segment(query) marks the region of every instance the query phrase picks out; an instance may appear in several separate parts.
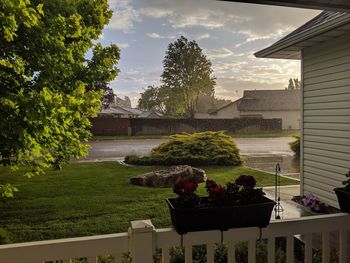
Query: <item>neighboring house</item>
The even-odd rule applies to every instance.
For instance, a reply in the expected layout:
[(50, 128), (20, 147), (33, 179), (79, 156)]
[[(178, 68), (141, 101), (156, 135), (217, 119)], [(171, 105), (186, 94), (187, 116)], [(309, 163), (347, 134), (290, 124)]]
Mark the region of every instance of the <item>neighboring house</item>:
[(163, 115), (157, 112), (153, 111), (143, 111), (142, 113), (138, 115), (138, 118), (142, 118), (157, 119), (161, 118)]
[(209, 111), (206, 113), (196, 113), (194, 118), (203, 119), (221, 119), (244, 118), (260, 118), (269, 119), (278, 118), (282, 119), (282, 129), (300, 129), (300, 90), (245, 90), (242, 98), (228, 104), (218, 109)]
[(244, 93), (243, 98), (241, 98), (237, 104), (240, 118), (245, 118), (249, 117), (269, 119), (278, 118), (282, 119), (282, 129), (286, 130), (289, 129), (300, 129), (300, 113), (301, 109), (300, 100), (300, 90), (245, 90)]
[(134, 108), (128, 107), (118, 106), (114, 104), (112, 104), (109, 108), (105, 109), (101, 109), (101, 110), (98, 114), (99, 117), (105, 117), (126, 118), (153, 118), (151, 119), (157, 118), (161, 118), (162, 114), (159, 113), (154, 111), (142, 111)]
[(229, 103), (217, 109), (211, 109), (206, 113), (195, 113), (195, 116), (193, 116), (197, 119), (226, 119), (239, 118), (239, 112), (237, 108), (237, 103), (238, 105), (239, 100), (236, 100), (236, 101)]
[(111, 105), (109, 108), (105, 109), (101, 109), (101, 110), (98, 114), (99, 117), (106, 117), (125, 118), (136, 118), (143, 112), (137, 109), (127, 107), (123, 107), (114, 105)]
[(135, 118), (138, 116), (128, 111), (118, 107), (119, 108), (113, 108), (101, 109), (101, 111), (97, 114), (99, 118), (100, 117), (106, 117), (123, 118)]
[(293, 32), (269, 47), (256, 53), (256, 57), (291, 59), (301, 59), (302, 93), (301, 167), (301, 193), (312, 193), (320, 200), (335, 207), (339, 207), (333, 188), (342, 186), (345, 174), (350, 165), (350, 30), (350, 13), (325, 11)]

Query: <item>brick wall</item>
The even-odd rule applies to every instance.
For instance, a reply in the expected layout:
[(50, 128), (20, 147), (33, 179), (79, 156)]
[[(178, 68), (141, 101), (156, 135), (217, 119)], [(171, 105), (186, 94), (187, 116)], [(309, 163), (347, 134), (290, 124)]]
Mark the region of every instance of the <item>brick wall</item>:
[(93, 125), (90, 131), (95, 135), (128, 135), (128, 130), (132, 131), (132, 135), (148, 135), (171, 134), (186, 132), (210, 131), (224, 130), (230, 133), (243, 133), (250, 132), (250, 133), (266, 131), (282, 131), (282, 119), (255, 119), (251, 118), (233, 119), (131, 119), (115, 118), (99, 117), (91, 120)]

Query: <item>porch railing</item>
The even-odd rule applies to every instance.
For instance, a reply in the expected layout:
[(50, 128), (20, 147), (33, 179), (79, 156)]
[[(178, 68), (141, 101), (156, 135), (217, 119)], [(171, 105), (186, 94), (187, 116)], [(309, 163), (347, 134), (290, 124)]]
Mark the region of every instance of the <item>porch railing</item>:
[(132, 221), (128, 233), (113, 234), (78, 238), (23, 243), (0, 246), (0, 262), (9, 263), (37, 263), (61, 261), (67, 263), (76, 258), (86, 258), (89, 263), (98, 263), (98, 256), (109, 255), (114, 256), (116, 262), (122, 262), (122, 255), (129, 252), (133, 263), (153, 263), (153, 257), (156, 247), (161, 249), (162, 262), (166, 263), (170, 262), (170, 248), (176, 246), (184, 246), (185, 263), (192, 263), (192, 250), (195, 245), (206, 245), (208, 263), (214, 263), (215, 245), (222, 242), (228, 246), (227, 254), (228, 262), (235, 262), (235, 243), (243, 241), (248, 241), (248, 263), (256, 263), (256, 241), (261, 238), (267, 240), (267, 262), (275, 263), (275, 241), (277, 237), (286, 237), (286, 263), (294, 263), (294, 237), (297, 236), (303, 240), (305, 253), (304, 258), (306, 263), (312, 262), (313, 234), (321, 234), (320, 242), (322, 253), (322, 262), (330, 263), (330, 240), (331, 234), (337, 233), (337, 240), (339, 263), (348, 263), (348, 237), (350, 226), (350, 215), (339, 213), (339, 214), (312, 216), (294, 219), (272, 221), (268, 227), (261, 230), (255, 227), (234, 229), (222, 232), (218, 231), (210, 231), (194, 232), (181, 236), (172, 229), (155, 229), (150, 220)]

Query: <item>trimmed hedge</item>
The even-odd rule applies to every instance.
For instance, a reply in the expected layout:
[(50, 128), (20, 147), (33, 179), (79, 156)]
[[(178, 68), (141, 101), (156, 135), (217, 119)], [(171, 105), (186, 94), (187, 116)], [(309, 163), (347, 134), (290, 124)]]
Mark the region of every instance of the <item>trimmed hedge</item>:
[(178, 165), (182, 164), (193, 165), (228, 165), (237, 166), (242, 163), (241, 157), (238, 149), (233, 139), (222, 131), (210, 132), (202, 132), (190, 134), (188, 133), (183, 133), (170, 136), (167, 142), (164, 143), (153, 149), (151, 155), (143, 157), (131, 156), (127, 156), (124, 161), (129, 164), (144, 165)]
[(300, 156), (300, 136), (294, 136), (296, 140), (292, 142), (289, 143), (290, 147), (290, 148), (294, 153), (297, 158), (301, 157)]

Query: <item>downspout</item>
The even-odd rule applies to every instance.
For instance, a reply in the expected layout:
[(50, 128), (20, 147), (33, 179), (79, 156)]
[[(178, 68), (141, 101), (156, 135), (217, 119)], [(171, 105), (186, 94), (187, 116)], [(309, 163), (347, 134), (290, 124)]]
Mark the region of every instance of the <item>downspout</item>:
[(304, 195), (304, 51), (302, 48), (301, 53), (301, 83), (300, 90), (301, 90), (300, 94), (301, 98), (300, 97), (301, 105), (300, 128), (300, 195)]

